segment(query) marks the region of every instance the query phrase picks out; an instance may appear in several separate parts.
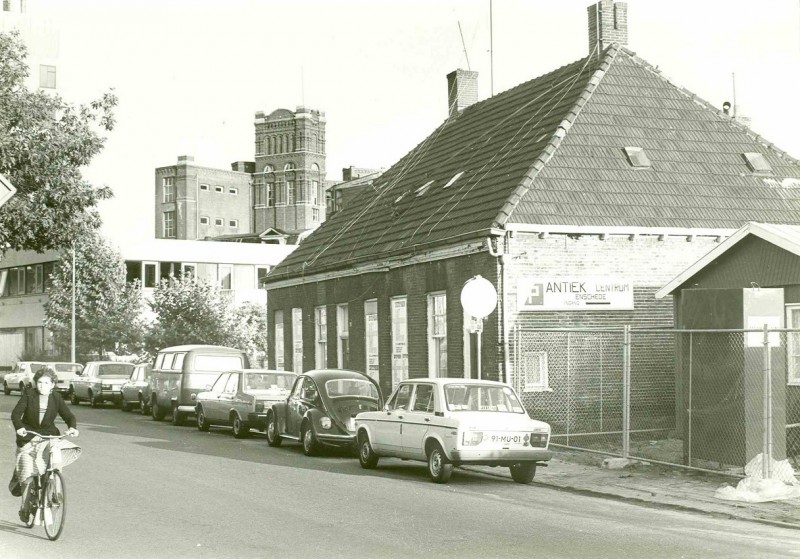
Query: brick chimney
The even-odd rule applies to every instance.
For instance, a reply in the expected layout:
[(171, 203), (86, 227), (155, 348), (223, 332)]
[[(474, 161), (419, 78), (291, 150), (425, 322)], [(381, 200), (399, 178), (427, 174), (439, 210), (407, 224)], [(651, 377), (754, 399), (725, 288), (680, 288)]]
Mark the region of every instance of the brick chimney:
[(478, 101), (478, 71), (466, 71), (459, 68), (447, 75), (448, 89), (448, 99), (449, 117), (455, 116), (462, 110)]
[(627, 3), (610, 0), (602, 0), (598, 3), (588, 7), (589, 54), (593, 53), (597, 44), (597, 55), (612, 43), (617, 42), (624, 46), (628, 45)]

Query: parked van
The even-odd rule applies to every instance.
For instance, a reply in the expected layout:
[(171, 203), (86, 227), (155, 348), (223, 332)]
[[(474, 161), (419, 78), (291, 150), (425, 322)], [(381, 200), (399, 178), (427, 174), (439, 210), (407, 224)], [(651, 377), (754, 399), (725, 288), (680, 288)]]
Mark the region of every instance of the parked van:
[(219, 346), (201, 345), (183, 345), (162, 349), (157, 355), (153, 368), (150, 399), (151, 415), (154, 420), (162, 420), (168, 413), (172, 413), (172, 424), (179, 425), (183, 423), (187, 415), (195, 415), (196, 395), (209, 389), (223, 372), (249, 368), (249, 362), (246, 354), (239, 349)]

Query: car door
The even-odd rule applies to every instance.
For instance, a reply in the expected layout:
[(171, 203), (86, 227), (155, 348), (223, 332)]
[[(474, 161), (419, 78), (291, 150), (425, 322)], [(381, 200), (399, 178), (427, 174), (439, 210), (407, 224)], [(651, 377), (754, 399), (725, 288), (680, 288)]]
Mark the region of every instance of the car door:
[(299, 438), (303, 418), (308, 409), (312, 407), (317, 397), (317, 389), (313, 380), (309, 377), (304, 377), (296, 398), (291, 399), (288, 413), (287, 422), (289, 426), (289, 435)]
[(244, 392), (247, 379), (247, 374), (241, 372), (238, 376), (237, 386), (234, 389), (234, 394), (232, 406), (245, 423), (248, 418), (248, 413), (254, 409), (251, 403), (251, 396)]
[(230, 377), (230, 373), (222, 373), (210, 389), (211, 394), (206, 395), (203, 404), (203, 408), (206, 418), (210, 421), (219, 421), (221, 418), (221, 405), (218, 397), (223, 393)]
[(234, 407), (236, 394), (241, 375), (241, 373), (231, 373), (225, 385), (224, 391), (218, 396), (219, 408), (219, 419), (226, 422), (230, 421), (230, 410)]
[(401, 436), (403, 451), (405, 456), (421, 459), (425, 459), (424, 438), (431, 426), (435, 424), (435, 385), (431, 383), (421, 383), (416, 384), (409, 411), (404, 414), (403, 427)]
[(306, 376), (299, 376), (296, 380), (289, 398), (287, 400), (285, 412), (285, 434), (292, 436), (299, 436), (295, 431), (295, 423), (297, 423), (297, 428), (299, 431), (299, 422), (296, 417), (301, 399)]
[(140, 367), (135, 367), (126, 383), (121, 387), (123, 402), (133, 402), (137, 400), (136, 386), (140, 375), (141, 369)]
[(378, 418), (373, 423), (371, 427), (372, 435), (370, 442), (375, 450), (380, 453), (398, 456), (402, 454), (402, 445), (401, 438), (402, 422), (405, 418), (405, 414), (408, 410), (413, 390), (413, 383), (405, 382), (400, 384), (391, 397), (384, 410), (376, 413)]

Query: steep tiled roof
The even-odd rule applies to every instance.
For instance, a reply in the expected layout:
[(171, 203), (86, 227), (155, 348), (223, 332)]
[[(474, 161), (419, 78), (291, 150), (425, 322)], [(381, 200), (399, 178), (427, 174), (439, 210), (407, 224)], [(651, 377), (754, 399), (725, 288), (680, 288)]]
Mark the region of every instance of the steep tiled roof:
[[(593, 226), (736, 228), (751, 220), (800, 224), (800, 165), (709, 105), (674, 85), (630, 51), (612, 45), (601, 57), (590, 56), (462, 110), (462, 114), (448, 120), (376, 181), (369, 190), (314, 231), (271, 275), (276, 280), (422, 250), (431, 246), (484, 235), (490, 228), (516, 223)], [(761, 152), (772, 167), (772, 175), (758, 175), (749, 170), (742, 153)], [(648, 168), (632, 168), (624, 147), (643, 147), (652, 165)]]

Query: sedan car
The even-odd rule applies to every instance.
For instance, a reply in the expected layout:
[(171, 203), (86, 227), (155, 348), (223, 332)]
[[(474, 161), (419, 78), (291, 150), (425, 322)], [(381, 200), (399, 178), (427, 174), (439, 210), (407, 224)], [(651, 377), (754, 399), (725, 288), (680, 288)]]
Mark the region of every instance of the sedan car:
[(121, 399), (120, 387), (129, 379), (134, 367), (132, 363), (105, 361), (93, 361), (87, 363), (84, 369), (72, 382), (70, 388), (70, 399), (73, 404), (78, 404), (82, 400), (88, 400), (92, 407), (98, 407), (101, 403), (109, 401), (119, 403)]
[(425, 378), (400, 382), (383, 410), (359, 414), (355, 419), (359, 449), (359, 462), (363, 468), (375, 468), (380, 457), (394, 457), (428, 462), (428, 474), (434, 482), (447, 483), (454, 467), (467, 464), (509, 467), (513, 480), (524, 485), (533, 481), (537, 466), (550, 460), (552, 453), (548, 448), (550, 435), (550, 425), (530, 418), (514, 390), (504, 383), (451, 378)]
[(304, 454), (310, 456), (316, 454), (322, 446), (355, 448), (355, 418), (360, 412), (380, 410), (382, 403), (380, 387), (372, 378), (360, 372), (334, 369), (309, 370), (297, 378), (290, 394), (285, 400), (272, 406), (267, 415), (267, 440), (269, 445), (275, 447), (280, 446), (284, 438), (302, 442)]
[(208, 391), (199, 393), (196, 399), (197, 428), (202, 431), (208, 431), (212, 425), (222, 425), (231, 426), (233, 434), (237, 439), (249, 436), (251, 428), (264, 429), (267, 410), (275, 403), (285, 400), (296, 377), (296, 373), (280, 370), (245, 369), (222, 373)]
[(133, 406), (138, 406), (141, 414), (144, 415), (149, 415), (150, 381), (152, 374), (152, 364), (144, 363), (135, 366), (127, 382), (121, 385), (120, 389), (121, 395), (121, 410), (126, 412), (131, 410)]

